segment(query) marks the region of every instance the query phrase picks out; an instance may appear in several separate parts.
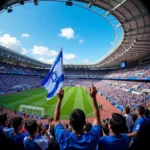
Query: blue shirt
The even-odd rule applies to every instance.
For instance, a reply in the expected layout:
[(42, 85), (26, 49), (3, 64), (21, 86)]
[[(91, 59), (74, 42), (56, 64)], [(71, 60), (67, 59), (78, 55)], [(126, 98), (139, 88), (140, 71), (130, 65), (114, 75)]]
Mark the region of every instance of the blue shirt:
[[(145, 118), (143, 117), (141, 117), (137, 119), (133, 127), (132, 132), (136, 131), (143, 132), (145, 122)], [(130, 139), (135, 140), (137, 139), (137, 137), (133, 137)]]
[(100, 138), (99, 144), (98, 148), (99, 146), (99, 150), (127, 150), (129, 145), (129, 136), (128, 138), (127, 134), (120, 134), (122, 135), (115, 136), (109, 135), (111, 136), (105, 136)]
[(2, 134), (8, 138), (9, 138), (9, 134), (12, 130), (13, 131), (15, 130), (13, 128), (3, 127), (1, 133), (2, 131)]
[(13, 143), (18, 144), (23, 144), (23, 141), (25, 137), (25, 135), (20, 133), (15, 135), (11, 134), (13, 133), (13, 130), (12, 130), (8, 133), (8, 137)]
[(49, 144), (47, 139), (35, 139), (37, 138), (29, 140), (28, 137), (25, 137), (24, 140), (23, 144), (24, 143), (25, 150), (46, 150), (48, 148)]
[(96, 125), (92, 127), (91, 131), (87, 133), (84, 133), (80, 136), (78, 136), (72, 132), (68, 132), (63, 126), (62, 124), (59, 124), (55, 126), (54, 130), (57, 142), (59, 143), (60, 149), (61, 150), (76, 150), (80, 149), (85, 150), (95, 150), (97, 145), (99, 141), (100, 135), (100, 126)]

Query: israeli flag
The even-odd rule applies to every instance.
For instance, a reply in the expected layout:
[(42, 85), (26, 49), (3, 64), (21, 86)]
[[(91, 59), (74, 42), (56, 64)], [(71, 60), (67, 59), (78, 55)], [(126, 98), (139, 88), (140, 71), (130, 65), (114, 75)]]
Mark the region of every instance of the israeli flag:
[(48, 100), (54, 97), (59, 91), (63, 86), (64, 77), (63, 68), (63, 54), (62, 49), (61, 49), (58, 55), (51, 68), (50, 71), (44, 80), (43, 79), (42, 86), (48, 91), (47, 100)]

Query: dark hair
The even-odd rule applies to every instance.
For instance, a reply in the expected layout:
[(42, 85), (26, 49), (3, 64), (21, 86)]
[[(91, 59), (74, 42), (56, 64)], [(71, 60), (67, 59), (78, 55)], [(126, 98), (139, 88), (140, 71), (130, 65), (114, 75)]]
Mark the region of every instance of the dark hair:
[(7, 113), (2, 113), (0, 116), (0, 124), (5, 125), (5, 121), (8, 120), (8, 116)]
[(124, 131), (128, 129), (126, 127), (126, 122), (125, 118), (121, 115), (117, 113), (113, 113), (111, 118), (109, 122), (111, 126), (112, 130), (116, 135), (121, 133), (126, 132)]
[(125, 111), (128, 115), (130, 112), (130, 108), (128, 106), (124, 108)]
[(91, 130), (92, 126), (93, 125), (89, 122), (87, 122), (85, 127), (85, 131), (88, 132)]
[(106, 135), (110, 135), (109, 134), (108, 122), (106, 121), (103, 125), (102, 127), (103, 131)]
[(37, 122), (35, 121), (37, 120), (29, 120), (25, 123), (25, 127), (31, 136), (33, 136), (34, 132), (37, 130), (38, 126)]
[(70, 116), (70, 123), (72, 127), (76, 132), (80, 132), (85, 124), (86, 123), (85, 120), (86, 116), (85, 118), (85, 113), (80, 109), (77, 109), (73, 110), (73, 111)]
[(145, 109), (143, 106), (138, 106), (137, 109), (138, 110), (140, 115), (144, 115)]
[(22, 117), (18, 116), (16, 117), (12, 120), (12, 125), (14, 129), (14, 130), (18, 128), (18, 127), (22, 122), (23, 118), (22, 120)]

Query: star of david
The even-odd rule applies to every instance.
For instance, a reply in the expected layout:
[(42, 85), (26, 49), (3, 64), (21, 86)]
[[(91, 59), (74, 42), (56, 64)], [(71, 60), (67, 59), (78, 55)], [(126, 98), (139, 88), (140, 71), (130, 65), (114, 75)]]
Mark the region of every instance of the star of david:
[(57, 71), (56, 71), (52, 73), (50, 78), (52, 79), (52, 83), (57, 81), (58, 78)]

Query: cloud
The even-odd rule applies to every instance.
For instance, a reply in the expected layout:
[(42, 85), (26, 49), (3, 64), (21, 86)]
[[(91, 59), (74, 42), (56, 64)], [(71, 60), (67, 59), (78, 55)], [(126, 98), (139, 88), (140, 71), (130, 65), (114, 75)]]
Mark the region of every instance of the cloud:
[(25, 33), (21, 35), (23, 38), (27, 38), (31, 36), (30, 35)]
[(3, 31), (0, 31), (0, 35), (2, 32)]
[(0, 36), (0, 44), (6, 47), (11, 49), (12, 50), (16, 51), (22, 54), (26, 54), (27, 52), (27, 51), (24, 47), (23, 49), (20, 41), (15, 38), (17, 37), (13, 37), (8, 34), (4, 34), (3, 36)]
[(57, 56), (58, 52), (54, 50), (49, 50), (48, 47), (41, 46), (37, 46), (35, 45), (32, 50), (33, 55), (34, 54), (41, 55), (53, 56)]
[(39, 60), (40, 61), (44, 63), (51, 64), (54, 62), (55, 58), (49, 59), (45, 59), (47, 58), (40, 57)]
[(81, 43), (81, 44), (85, 42), (85, 40), (81, 39), (80, 38), (79, 43)]
[(64, 54), (64, 59), (70, 60), (71, 59), (77, 59), (78, 57), (74, 54)]
[(67, 39), (71, 39), (75, 38), (75, 34), (73, 29), (71, 28), (64, 28), (62, 29), (61, 30), (59, 36), (62, 37), (66, 38)]

